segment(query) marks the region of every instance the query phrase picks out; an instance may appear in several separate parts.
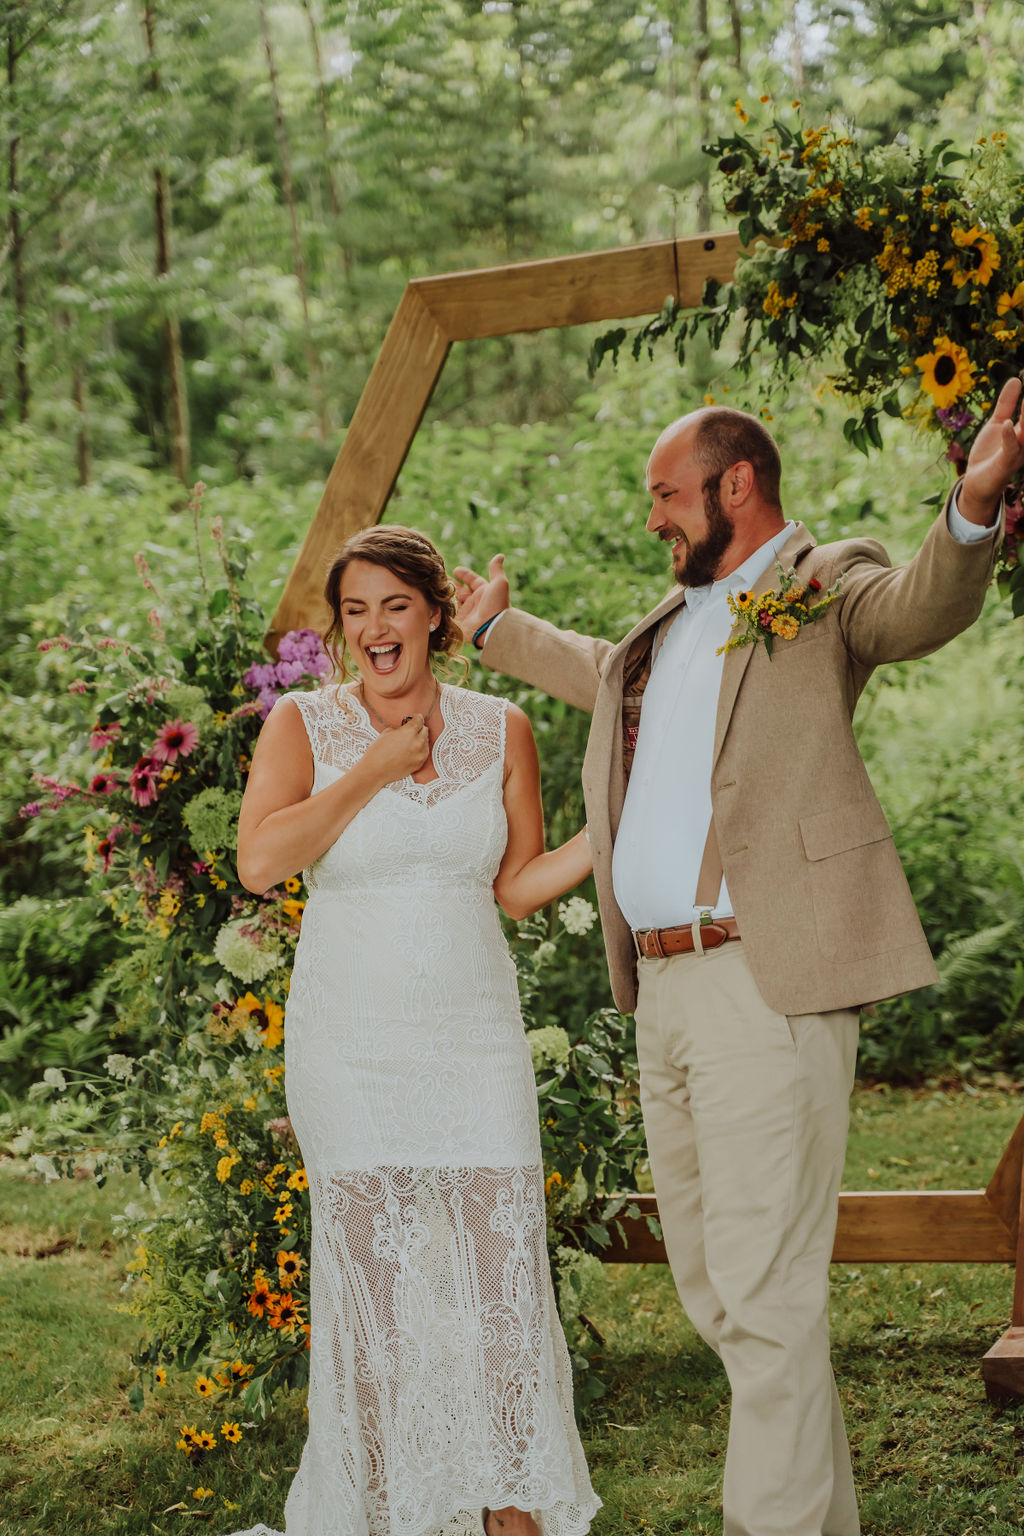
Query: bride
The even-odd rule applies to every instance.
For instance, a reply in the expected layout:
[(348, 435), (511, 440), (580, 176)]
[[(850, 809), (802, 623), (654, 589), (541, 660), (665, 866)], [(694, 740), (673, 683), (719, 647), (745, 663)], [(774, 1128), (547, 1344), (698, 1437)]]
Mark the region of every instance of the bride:
[(286, 1014), (286, 1098), (309, 1178), (313, 1220), (310, 1290), (312, 1332), (308, 1439), (284, 1509), (288, 1536), (460, 1536), (571, 1536), (586, 1532), (597, 1508), (572, 1411), (571, 1371), (548, 1271), (536, 1090), (509, 956), (493, 899), (518, 920), (576, 885), (592, 868), (585, 831), (545, 853), (537, 754), (528, 719), (507, 701), (441, 682), (434, 669), (460, 650), (453, 585), (431, 541), (406, 527), (377, 526), (351, 537), (333, 564), (325, 588), (333, 619), (324, 639), (343, 678), (347, 652), (359, 680), (285, 696), (268, 716), (256, 748), (238, 825), (238, 872), (247, 889), (260, 893), (305, 869), (308, 896)]

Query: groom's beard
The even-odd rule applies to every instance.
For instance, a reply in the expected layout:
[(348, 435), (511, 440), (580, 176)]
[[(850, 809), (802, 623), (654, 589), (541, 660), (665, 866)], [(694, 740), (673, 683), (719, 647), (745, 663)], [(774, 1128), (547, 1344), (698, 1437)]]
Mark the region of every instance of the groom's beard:
[(681, 560), (679, 554), (674, 555), (673, 570), (675, 580), (680, 585), (697, 587), (707, 585), (714, 581), (723, 557), (733, 541), (736, 525), (723, 509), (717, 487), (712, 483), (704, 488), (704, 504), (707, 521), (707, 529), (702, 539), (695, 543), (684, 545)]

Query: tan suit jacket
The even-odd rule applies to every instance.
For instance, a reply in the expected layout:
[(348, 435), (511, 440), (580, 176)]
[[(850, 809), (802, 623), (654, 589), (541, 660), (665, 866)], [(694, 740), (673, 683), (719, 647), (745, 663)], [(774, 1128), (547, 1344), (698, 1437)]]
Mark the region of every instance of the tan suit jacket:
[[(949, 535), (944, 510), (911, 563), (893, 569), (882, 546), (868, 539), (819, 545), (799, 523), (779, 555), (783, 567), (795, 566), (802, 584), (815, 577), (825, 589), (845, 572), (841, 594), (825, 614), (790, 641), (776, 640), (771, 659), (760, 644), (726, 653), (718, 706), (711, 789), (724, 872), (751, 972), (768, 1006), (789, 1016), (858, 1006), (930, 984), (937, 974), (891, 834), (857, 748), (851, 723), (855, 705), (874, 667), (884, 662), (919, 657), (941, 646), (977, 618), (992, 571), (1000, 537), (965, 546)], [(636, 963), (631, 933), (613, 897), (612, 848), (625, 796), (621, 722), (623, 663), (638, 640), (650, 643), (658, 622), (683, 602), (683, 588), (676, 588), (617, 645), (564, 630), (513, 608), (489, 634), (481, 654), (484, 663), (594, 714), (583, 770), (583, 786), (613, 995), (620, 1010), (632, 1011), (636, 1000)], [(775, 588), (779, 578), (773, 561), (756, 590)]]

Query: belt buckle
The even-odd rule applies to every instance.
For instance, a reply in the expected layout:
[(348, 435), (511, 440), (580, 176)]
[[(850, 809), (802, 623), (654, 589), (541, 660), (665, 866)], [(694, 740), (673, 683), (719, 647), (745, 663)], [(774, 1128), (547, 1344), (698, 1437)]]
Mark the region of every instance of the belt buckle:
[(646, 958), (642, 949), (640, 941), (641, 935), (651, 933), (650, 929), (644, 930), (631, 930), (631, 934), (637, 959)]

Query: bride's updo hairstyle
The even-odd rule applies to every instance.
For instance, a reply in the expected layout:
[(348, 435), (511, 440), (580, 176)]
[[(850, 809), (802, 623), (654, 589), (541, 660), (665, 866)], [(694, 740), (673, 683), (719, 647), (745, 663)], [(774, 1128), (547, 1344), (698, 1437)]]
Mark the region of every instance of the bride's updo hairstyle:
[(350, 676), (344, 654), (344, 635), (340, 604), (340, 591), (345, 571), (353, 561), (360, 560), (385, 568), (406, 585), (421, 592), (429, 607), (439, 609), (438, 626), (429, 636), (429, 649), (432, 662), (436, 657), (442, 671), (447, 671), (451, 659), (459, 655), (463, 641), (463, 633), (456, 620), (455, 584), (448, 574), (442, 557), (428, 537), (402, 525), (381, 524), (361, 530), (346, 541), (329, 570), (324, 593), (332, 618), (322, 637), (324, 646), (336, 669), (344, 677)]

